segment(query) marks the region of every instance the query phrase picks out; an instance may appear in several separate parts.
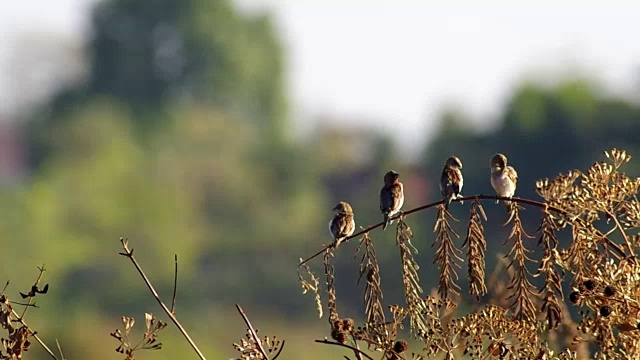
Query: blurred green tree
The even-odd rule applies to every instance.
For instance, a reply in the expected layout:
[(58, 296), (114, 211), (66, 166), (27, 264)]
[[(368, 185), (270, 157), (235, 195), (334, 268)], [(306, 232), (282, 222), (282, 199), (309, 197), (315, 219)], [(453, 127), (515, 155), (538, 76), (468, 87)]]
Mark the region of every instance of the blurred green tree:
[[(626, 150), (634, 156), (640, 156), (640, 105), (620, 98), (606, 96), (594, 82), (580, 78), (570, 78), (551, 86), (543, 86), (533, 82), (525, 82), (515, 89), (498, 120), (498, 127), (495, 131), (479, 132), (472, 129), (463, 115), (452, 112), (445, 112), (442, 117), (441, 129), (425, 149), (423, 160), (425, 177), (435, 180), (433, 194), (438, 198), (437, 181), (445, 159), (452, 154), (459, 156), (463, 163), (464, 184), (463, 193), (467, 195), (479, 193), (494, 194), (489, 181), (489, 159), (494, 153), (501, 152), (508, 156), (510, 164), (514, 166), (519, 175), (516, 196), (535, 199), (541, 199), (535, 192), (535, 183), (537, 179), (554, 176), (571, 168), (588, 168), (593, 160), (601, 157), (603, 149), (617, 148)], [(506, 216), (502, 205), (484, 204), (489, 220)], [(489, 238), (504, 239), (503, 229), (491, 226), (488, 230)], [(451, 211), (460, 218), (466, 218), (468, 207), (452, 206)], [(502, 241), (489, 241), (490, 252), (501, 251)], [(528, 222), (529, 218), (525, 215), (524, 220), (531, 234), (535, 234), (536, 224)], [(433, 214), (427, 212), (422, 219), (427, 223), (433, 220)], [(632, 161), (627, 169), (639, 171), (637, 163)], [(491, 270), (494, 264), (487, 262), (487, 268)]]
[(129, 107), (133, 115), (130, 120), (137, 133), (143, 135), (161, 127), (173, 118), (167, 114), (169, 108), (177, 103), (197, 104), (201, 103), (215, 105), (243, 120), (253, 122), (270, 148), (277, 148), (286, 138), (286, 100), (284, 89), (282, 49), (269, 16), (247, 16), (237, 11), (228, 0), (111, 0), (99, 3), (94, 10), (92, 20), (93, 34), (87, 50), (89, 55), (89, 75), (84, 84), (63, 90), (53, 98), (47, 111), (37, 115), (27, 126), (27, 135), (31, 165), (39, 165), (51, 152), (49, 135), (56, 124), (66, 120), (69, 109), (89, 101), (96, 96), (109, 96)]
[(499, 119), (499, 129), (491, 132), (477, 132), (463, 125), (464, 121), (450, 121), (451, 114), (444, 114), (442, 128), (433, 141), (425, 150), (424, 162), (429, 176), (437, 176), (442, 166), (442, 161), (452, 154), (457, 154), (463, 158), (466, 193), (493, 193), (489, 183), (489, 157), (496, 152), (504, 152), (519, 172), (519, 194), (526, 197), (535, 197), (535, 180), (540, 177), (552, 177), (569, 167), (584, 168), (605, 149), (614, 147), (627, 149), (631, 154), (638, 153), (640, 146), (637, 139), (640, 134), (640, 105), (622, 99), (606, 97), (592, 82), (582, 79), (567, 79), (552, 87), (546, 87), (527, 81), (517, 88)]

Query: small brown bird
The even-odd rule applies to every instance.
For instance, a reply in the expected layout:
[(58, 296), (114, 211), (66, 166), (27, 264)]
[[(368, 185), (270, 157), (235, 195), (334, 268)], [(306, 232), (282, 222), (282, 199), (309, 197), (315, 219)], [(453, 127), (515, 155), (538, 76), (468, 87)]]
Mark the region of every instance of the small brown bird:
[(460, 193), (463, 187), (462, 164), (460, 159), (455, 156), (451, 156), (446, 161), (443, 168), (440, 181), (440, 189), (442, 196), (446, 199), (444, 205), (447, 210), (452, 200), (463, 196)]
[[(499, 153), (492, 156), (490, 161), (491, 171), (491, 184), (498, 196), (507, 197), (511, 198), (515, 194), (518, 176), (516, 170), (511, 166), (507, 166), (507, 157), (504, 155)], [(504, 202), (508, 210), (510, 204), (509, 200)], [(495, 202), (498, 203), (499, 199)]]
[(384, 174), (384, 185), (381, 190), (380, 195), (380, 209), (384, 216), (384, 220), (383, 231), (391, 223), (390, 218), (397, 214), (403, 206), (404, 200), (403, 185), (399, 180), (399, 173), (392, 170)]
[(332, 209), (336, 212), (329, 224), (329, 231), (334, 240), (333, 248), (337, 248), (344, 239), (354, 233), (355, 225), (354, 213), (350, 204), (344, 201), (341, 201)]

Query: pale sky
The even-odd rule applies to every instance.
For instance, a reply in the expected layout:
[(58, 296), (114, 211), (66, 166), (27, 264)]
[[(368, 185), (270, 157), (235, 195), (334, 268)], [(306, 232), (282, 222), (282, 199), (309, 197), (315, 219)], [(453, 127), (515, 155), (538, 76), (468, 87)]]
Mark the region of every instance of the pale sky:
[[(311, 131), (319, 114), (347, 120), (352, 124), (370, 125), (394, 134), (405, 154), (411, 155), (428, 137), (444, 104), (452, 104), (481, 123), (490, 124), (515, 85), (524, 78), (544, 76), (551, 79), (558, 79), (568, 70), (592, 74), (609, 91), (628, 94), (638, 90), (640, 82), (640, 24), (640, 5), (634, 6), (631, 1), (572, 2), (564, 1), (519, 1), (517, 5), (504, 6), (494, 1), (478, 6), (470, 1), (368, 0), (238, 0), (238, 4), (247, 11), (267, 9), (275, 15), (287, 52), (289, 89), (298, 130)], [(87, 26), (87, 9), (92, 0), (20, 1), (0, 0), (0, 33), (10, 38), (20, 31), (51, 31), (76, 36)], [(11, 80), (0, 78), (0, 91), (4, 91)], [(0, 46), (0, 67), (5, 48)]]

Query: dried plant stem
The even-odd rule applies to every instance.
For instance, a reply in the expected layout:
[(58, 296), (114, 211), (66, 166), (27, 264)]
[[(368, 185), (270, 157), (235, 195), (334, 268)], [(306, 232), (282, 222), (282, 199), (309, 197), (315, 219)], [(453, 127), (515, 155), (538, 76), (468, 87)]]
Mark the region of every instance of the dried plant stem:
[(359, 351), (354, 351), (354, 355), (355, 354), (357, 360), (363, 360), (362, 358), (361, 351), (358, 344), (356, 339), (354, 335), (352, 333), (351, 335), (354, 343), (354, 347)]
[[(18, 314), (15, 310), (11, 309), (12, 314), (16, 317), (18, 322), (29, 329), (33, 333), (32, 336), (41, 346), (52, 358), (57, 360), (57, 358), (51, 349), (37, 336), (36, 332), (29, 327), (24, 320), (24, 318), (27, 312), (28, 308), (34, 306), (32, 303), (34, 297), (30, 296), (27, 304), (23, 304), (25, 307), (22, 313)], [(38, 267), (39, 273), (35, 282), (34, 285), (37, 286), (42, 278), (44, 271), (46, 271), (45, 265), (43, 263), (42, 267)]]
[(258, 348), (264, 357), (265, 360), (269, 360), (268, 354), (267, 353), (262, 344), (262, 342), (258, 336), (257, 333), (252, 325), (249, 320), (247, 316), (239, 304), (236, 304), (236, 307), (241, 316), (248, 327), (248, 329), (254, 341), (258, 346)]
[(370, 360), (374, 360), (372, 357), (360, 350), (352, 346), (338, 342), (330, 341), (326, 339), (322, 340), (315, 340), (315, 342), (330, 345), (332, 345), (344, 347), (350, 349), (356, 353), (360, 354)]
[(460, 288), (455, 282), (458, 278), (457, 272), (456, 268), (460, 269), (460, 263), (464, 261), (460, 256), (462, 252), (454, 243), (451, 235), (458, 236), (450, 225), (448, 219), (454, 219), (443, 205), (439, 205), (435, 224), (433, 230), (436, 235), (432, 247), (437, 245), (434, 263), (436, 263), (440, 269), (440, 273), (438, 293), (443, 299), (447, 299), (452, 295), (459, 295)]
[[(34, 284), (34, 286), (38, 286), (42, 278), (44, 271), (46, 271), (45, 265), (43, 263), (42, 267), (38, 267), (39, 273), (36, 280)], [(29, 296), (28, 301), (24, 308), (22, 313), (20, 316), (21, 319), (25, 317), (27, 310), (31, 307), (33, 300), (34, 296)]]
[(524, 230), (519, 215), (519, 206), (515, 203), (510, 203), (510, 217), (509, 222), (504, 225), (512, 224), (512, 228), (509, 237), (505, 243), (512, 239), (513, 243), (508, 256), (513, 256), (511, 261), (508, 266), (514, 269), (514, 273), (508, 286), (509, 289), (514, 291), (507, 297), (507, 300), (514, 299), (510, 306), (514, 311), (515, 317), (519, 320), (534, 321), (536, 316), (536, 310), (533, 302), (534, 296), (532, 289), (533, 287), (528, 278), (531, 275), (526, 267), (526, 263), (534, 261), (526, 255), (531, 251), (524, 246), (523, 237), (529, 237)]
[(484, 228), (481, 221), (487, 221), (487, 217), (482, 206), (478, 200), (474, 200), (471, 206), (469, 223), (466, 238), (463, 247), (467, 245), (469, 286), (469, 293), (478, 300), (487, 293), (487, 288), (485, 282), (485, 255), (487, 247), (487, 243), (484, 234)]
[(17, 321), (21, 324), (26, 327), (33, 333), (32, 336), (41, 346), (53, 359), (58, 360), (58, 359), (51, 349), (47, 346), (27, 324), (22, 317), (20, 317), (18, 313), (14, 310), (11, 310), (13, 315), (17, 318)]
[(65, 358), (59, 342), (56, 338), (56, 344), (61, 357), (61, 360), (65, 360)]
[(279, 349), (275, 356), (274, 356), (272, 360), (276, 360), (280, 355), (284, 348), (285, 344), (285, 340), (283, 339)]
[(177, 254), (174, 254), (174, 265), (175, 263), (174, 270), (174, 283), (172, 299), (171, 311), (174, 315), (175, 313), (175, 309), (176, 297), (177, 289), (178, 269), (178, 259)]
[(332, 324), (339, 319), (339, 315), (337, 309), (337, 300), (336, 289), (334, 283), (335, 278), (334, 275), (334, 269), (330, 262), (330, 260), (333, 255), (331, 251), (327, 250), (324, 257), (324, 263), (326, 280), (327, 292), (327, 304), (329, 312), (329, 323)]
[(184, 337), (196, 353), (200, 359), (205, 360), (207, 359), (205, 357), (184, 328), (172, 312), (160, 298), (157, 292), (144, 272), (133, 256), (133, 249), (129, 249), (127, 240), (123, 238), (120, 238), (121, 243), (124, 250), (120, 255), (128, 258), (132, 263), (138, 272), (156, 300)]
[(364, 234), (360, 241), (360, 245), (357, 252), (364, 247), (362, 258), (360, 263), (358, 283), (365, 275), (366, 281), (364, 296), (364, 304), (367, 324), (381, 324), (385, 322), (384, 309), (382, 305), (382, 301), (383, 295), (381, 287), (380, 269), (378, 264), (377, 257), (373, 243), (368, 234)]
[[(499, 196), (494, 196), (479, 194), (453, 199), (453, 201), (488, 200), (500, 200), (507, 201), (534, 206), (541, 208), (546, 208), (551, 211), (567, 216), (571, 215), (563, 210), (549, 205), (543, 202), (515, 197), (510, 198)], [(401, 216), (405, 216), (443, 204), (444, 204), (444, 199), (405, 211), (389, 219), (394, 220)], [(612, 248), (619, 256), (625, 258), (634, 254), (632, 253), (628, 254), (617, 244), (602, 233), (598, 231), (598, 234), (606, 244)], [(344, 239), (342, 243), (348, 242), (353, 238), (360, 236), (382, 226), (385, 222), (381, 222), (363, 229)], [(333, 245), (327, 245), (321, 250), (299, 263), (298, 268), (311, 260), (324, 253), (324, 251)], [(584, 219), (578, 218), (574, 220), (582, 225), (587, 224)]]
[(540, 289), (540, 293), (543, 297), (542, 311), (546, 312), (547, 324), (549, 329), (555, 329), (562, 319), (562, 312), (559, 305), (562, 298), (562, 278), (555, 268), (557, 252), (558, 241), (554, 233), (553, 221), (552, 216), (548, 211), (543, 210), (543, 219), (540, 229), (542, 233), (538, 243), (542, 245), (544, 249), (543, 256), (540, 262), (538, 270), (535, 276), (544, 275), (545, 279), (543, 287)]
[[(305, 294), (309, 291), (313, 292), (317, 311), (319, 318), (321, 318), (323, 314), (323, 308), (321, 298), (319, 293), (320, 283), (319, 279), (311, 270), (308, 265), (304, 264), (302, 266), (297, 268), (298, 279), (303, 291), (303, 294)], [(301, 270), (305, 270), (308, 280), (304, 278), (306, 277), (302, 274)]]
[(414, 258), (413, 253), (417, 253), (417, 249), (411, 244), (412, 231), (401, 218), (397, 227), (396, 238), (396, 242), (400, 253), (402, 268), (402, 275), (403, 289), (410, 318), (410, 328), (416, 338), (429, 330), (424, 317), (426, 308), (422, 296), (423, 290), (421, 286), (418, 272), (419, 266)]
[(615, 223), (617, 228), (621, 234), (623, 238), (628, 249), (630, 257), (631, 255), (632, 257), (635, 253), (626, 233), (623, 228), (618, 219), (613, 213), (609, 212), (606, 213), (613, 219)]

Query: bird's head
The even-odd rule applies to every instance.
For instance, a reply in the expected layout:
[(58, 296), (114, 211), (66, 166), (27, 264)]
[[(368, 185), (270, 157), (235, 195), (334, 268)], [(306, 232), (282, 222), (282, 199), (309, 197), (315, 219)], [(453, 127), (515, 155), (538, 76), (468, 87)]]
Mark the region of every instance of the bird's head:
[(450, 166), (450, 167), (462, 169), (462, 163), (460, 159), (456, 156), (452, 156), (448, 158), (445, 163), (445, 166)]
[(352, 208), (349, 203), (348, 203), (344, 201), (339, 201), (333, 209), (336, 213), (343, 214), (353, 214), (353, 212)]
[(507, 165), (507, 157), (500, 153), (496, 153), (498, 154), (493, 155), (490, 161), (490, 165), (491, 169), (500, 170), (504, 169)]
[(384, 176), (384, 183), (385, 185), (389, 185), (393, 184), (397, 182), (399, 178), (399, 173), (395, 172), (394, 170), (389, 170)]

